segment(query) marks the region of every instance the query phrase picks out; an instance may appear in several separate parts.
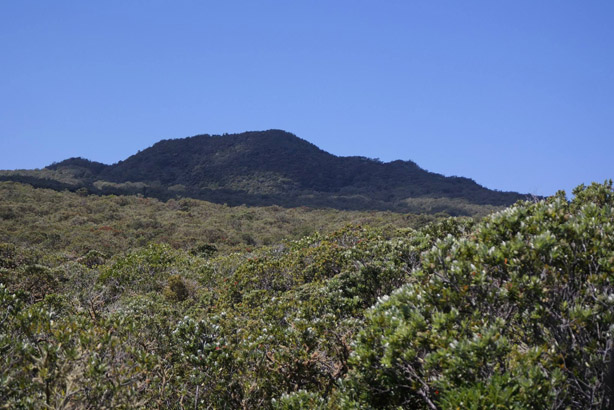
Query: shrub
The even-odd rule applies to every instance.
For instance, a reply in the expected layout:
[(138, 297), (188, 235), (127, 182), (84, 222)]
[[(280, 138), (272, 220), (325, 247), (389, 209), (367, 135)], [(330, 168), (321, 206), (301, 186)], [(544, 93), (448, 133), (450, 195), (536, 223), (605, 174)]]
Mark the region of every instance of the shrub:
[(189, 296), (189, 292), (187, 287), (185, 283), (180, 275), (175, 274), (169, 277), (167, 284), (163, 291), (166, 298), (171, 301), (184, 301)]
[(566, 202), (564, 192), (539, 203), (521, 203), (486, 218), (465, 236), (455, 237), (450, 235), (440, 240), (423, 256), (422, 267), (414, 272), (409, 283), (381, 300), (367, 315), (366, 326), (356, 338), (349, 379), (344, 385), (344, 400), (368, 407), (453, 408), (494, 408), (500, 404), (508, 408), (598, 408), (606, 403), (604, 381), (606, 366), (604, 359), (611, 355), (614, 321), (614, 198), (611, 183), (576, 188), (574, 201)]

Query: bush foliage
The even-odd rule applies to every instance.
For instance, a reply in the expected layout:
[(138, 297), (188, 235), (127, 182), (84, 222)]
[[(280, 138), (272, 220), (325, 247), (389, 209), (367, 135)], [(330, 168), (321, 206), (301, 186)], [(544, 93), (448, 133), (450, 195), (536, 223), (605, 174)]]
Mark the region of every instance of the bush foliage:
[[(390, 216), (396, 226), (385, 223), (387, 214), (376, 215), (369, 226), (355, 224), (264, 244), (258, 231), (234, 231), (250, 234), (257, 245), (227, 246), (210, 238), (153, 235), (155, 242), (139, 245), (130, 235), (157, 229), (157, 224), (136, 219), (150, 208), (137, 206), (138, 198), (110, 197), (95, 198), (35, 191), (19, 185), (3, 186), (12, 208), (20, 195), (59, 198), (93, 208), (89, 218), (106, 224), (106, 206), (114, 202), (117, 219), (136, 224), (118, 245), (104, 247), (106, 231), (97, 239), (76, 226), (73, 232), (60, 222), (47, 231), (32, 223), (19, 233), (12, 220), (34, 221), (41, 204), (20, 203), (20, 212), (1, 223), (18, 233), (3, 237), (0, 257), (0, 408), (274, 408), (279, 409), (422, 408), (426, 409), (489, 408), (605, 408), (612, 405), (607, 388), (607, 369), (612, 360), (614, 324), (614, 194), (611, 183), (577, 187), (570, 202), (563, 192), (540, 202), (522, 202), (480, 220), (449, 218), (409, 227), (403, 215)], [(216, 206), (230, 222), (239, 218), (256, 226), (268, 210), (245, 208), (230, 210)], [(332, 211), (333, 217), (322, 211), (323, 221), (356, 217)], [(209, 210), (196, 200), (188, 205), (198, 216)], [(80, 234), (92, 245), (87, 252), (77, 252)], [(43, 220), (52, 220), (62, 213), (51, 206)], [(166, 227), (168, 217), (158, 213), (158, 223)], [(55, 232), (61, 237), (51, 242), (45, 236)], [(130, 216), (122, 216), (125, 206), (131, 207)], [(154, 202), (160, 211), (169, 204)]]

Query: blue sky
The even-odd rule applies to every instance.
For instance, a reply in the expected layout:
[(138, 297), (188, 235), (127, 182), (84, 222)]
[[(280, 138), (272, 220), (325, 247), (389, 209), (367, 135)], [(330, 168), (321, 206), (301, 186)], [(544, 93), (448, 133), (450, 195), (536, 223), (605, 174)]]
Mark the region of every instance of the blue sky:
[(336, 155), (363, 155), (383, 160), (410, 159), (426, 169), (443, 174), (469, 177), (490, 188), (546, 195), (581, 184), (614, 177), (614, 2), (608, 1), (308, 1), (233, 1), (107, 0), (103, 2), (19, 0), (0, 4), (0, 169), (38, 168), (75, 155), (112, 164), (163, 139), (274, 128), (287, 130)]

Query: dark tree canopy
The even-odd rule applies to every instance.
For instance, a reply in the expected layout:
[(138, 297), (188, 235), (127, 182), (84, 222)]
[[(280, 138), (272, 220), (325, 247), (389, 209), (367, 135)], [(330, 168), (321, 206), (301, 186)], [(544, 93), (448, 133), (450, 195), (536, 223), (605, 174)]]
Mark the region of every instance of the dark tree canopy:
[(256, 206), (277, 205), (293, 207), (302, 206), (363, 210), (368, 209), (434, 213), (444, 211), (452, 215), (473, 215), (481, 205), (506, 206), (525, 197), (516, 193), (489, 190), (466, 178), (444, 176), (423, 170), (413, 162), (399, 160), (388, 163), (363, 157), (337, 157), (294, 135), (279, 129), (220, 136), (200, 135), (182, 139), (164, 140), (116, 164), (106, 165), (79, 158), (73, 158), (51, 165), (42, 171), (0, 172), (0, 179), (29, 183), (38, 187), (75, 190), (82, 187), (95, 194), (138, 194), (165, 199), (180, 197), (189, 197), (233, 205), (243, 204)]

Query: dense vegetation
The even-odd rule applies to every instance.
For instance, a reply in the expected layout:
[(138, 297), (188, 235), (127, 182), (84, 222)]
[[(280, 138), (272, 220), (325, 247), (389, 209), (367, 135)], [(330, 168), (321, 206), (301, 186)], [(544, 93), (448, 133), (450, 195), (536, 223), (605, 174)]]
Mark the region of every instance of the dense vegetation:
[[(16, 183), (2, 183), (0, 267), (0, 406), (7, 408), (332, 408), (443, 408), (605, 408), (609, 403), (605, 374), (612, 355), (614, 331), (614, 193), (611, 183), (576, 188), (572, 202), (563, 193), (539, 202), (522, 202), (481, 219), (443, 218), (435, 220), (385, 213), (373, 215), (332, 211), (232, 208), (186, 200), (190, 210), (181, 210), (181, 200), (165, 203), (133, 197), (95, 197), (33, 189)], [(129, 227), (122, 233), (88, 228), (120, 220), (124, 225), (151, 212), (165, 228), (143, 240), (134, 238), (156, 227)], [(278, 214), (310, 221), (309, 235), (302, 237), (299, 227), (291, 240), (281, 240), (271, 222)], [(214, 237), (198, 238), (201, 227), (187, 233), (177, 227), (197, 224), (202, 216), (239, 242), (222, 246)], [(252, 212), (253, 245), (241, 241), (243, 231), (227, 221)], [(46, 229), (57, 230), (58, 237), (42, 237)], [(318, 212), (319, 225), (308, 219)], [(341, 227), (344, 218), (356, 224)], [(195, 220), (182, 215), (192, 210)], [(333, 230), (317, 232), (325, 225)]]
[[(35, 189), (30, 186), (12, 182), (0, 182), (0, 242), (9, 242), (19, 246), (36, 249), (47, 255), (58, 253), (68, 258), (77, 257), (94, 250), (111, 256), (121, 251), (146, 245), (151, 242), (168, 244), (176, 248), (198, 253), (200, 248), (215, 248), (221, 252), (242, 251), (260, 246), (277, 244), (283, 240), (297, 239), (316, 232), (327, 233), (351, 224), (378, 226), (415, 227), (443, 218), (445, 214), (419, 215), (372, 211), (342, 211), (330, 209), (267, 207), (226, 206), (188, 198), (173, 199), (163, 202), (156, 199), (137, 196), (89, 196), (82, 192), (57, 192), (46, 189)], [(490, 207), (484, 207), (481, 212), (486, 212)]]
[(267, 205), (324, 207), (348, 210), (390, 210), (399, 212), (428, 213), (446, 212), (453, 216), (481, 214), (485, 206), (507, 206), (524, 197), (516, 193), (491, 191), (466, 178), (448, 177), (425, 171), (409, 160), (386, 163), (363, 157), (338, 157), (323, 151), (312, 144), (284, 131), (271, 130), (220, 136), (201, 135), (184, 139), (164, 140), (116, 164), (107, 165), (78, 158), (72, 158), (49, 166), (42, 170), (0, 171), (0, 180), (10, 180), (58, 190), (82, 190), (97, 194), (139, 194), (164, 200), (180, 197), (190, 197), (230, 205), (269, 206)]

